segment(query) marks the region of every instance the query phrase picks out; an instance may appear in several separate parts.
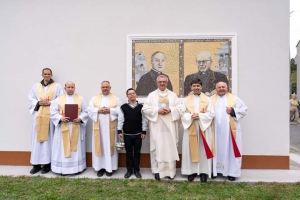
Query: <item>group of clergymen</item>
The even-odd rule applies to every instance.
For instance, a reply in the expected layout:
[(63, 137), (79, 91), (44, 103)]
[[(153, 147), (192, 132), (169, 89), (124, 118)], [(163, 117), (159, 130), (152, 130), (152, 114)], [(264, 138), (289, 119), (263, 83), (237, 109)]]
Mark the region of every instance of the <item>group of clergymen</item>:
[[(239, 120), (246, 115), (247, 108), (241, 99), (229, 93), (225, 82), (217, 82), (216, 87), (216, 94), (210, 97), (201, 92), (202, 84), (201, 79), (192, 80), (190, 86), (191, 92), (184, 100), (180, 100), (175, 93), (167, 89), (168, 77), (164, 75), (157, 76), (157, 89), (149, 94), (143, 105), (136, 101), (136, 91), (130, 87), (126, 92), (128, 103), (122, 104), (119, 98), (110, 92), (111, 88), (109, 81), (102, 81), (101, 86), (101, 93), (94, 96), (87, 104), (82, 96), (75, 93), (75, 83), (69, 81), (65, 83), (65, 95), (60, 85), (52, 80), (52, 69), (46, 68), (42, 70), (43, 80), (34, 85), (29, 95), (29, 111), (34, 117), (32, 129), (32, 147), (30, 163), (34, 166), (29, 173), (34, 174), (40, 171), (44, 174), (52, 171), (63, 176), (71, 174), (81, 174), (86, 168), (86, 126), (89, 116), (93, 123), (92, 152), (92, 166), (97, 173), (97, 177), (112, 176), (114, 171), (118, 169), (118, 153), (115, 145), (119, 138), (125, 142), (127, 172), (123, 178), (128, 178), (133, 174), (138, 178), (142, 177), (140, 173), (140, 153), (143, 140), (149, 127), (151, 169), (155, 179), (167, 178), (174, 179), (176, 174), (176, 161), (179, 161), (178, 147), (179, 135), (179, 124), (181, 120), (184, 130), (182, 144), (182, 154), (181, 173), (188, 176), (188, 181), (193, 181), (196, 176), (200, 175), (200, 182), (206, 182), (208, 178), (215, 178), (219, 175), (226, 176), (231, 182), (241, 175), (241, 155), (242, 145), (241, 130)], [(71, 121), (69, 117), (65, 116), (65, 104), (78, 104), (78, 117)]]

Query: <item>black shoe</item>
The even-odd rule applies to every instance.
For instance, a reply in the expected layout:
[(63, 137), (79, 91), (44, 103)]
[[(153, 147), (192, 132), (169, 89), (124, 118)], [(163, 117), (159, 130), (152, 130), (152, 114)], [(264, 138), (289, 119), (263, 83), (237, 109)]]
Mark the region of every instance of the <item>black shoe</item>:
[(50, 165), (44, 165), (41, 171), (41, 174), (45, 174), (49, 172), (50, 170), (51, 172), (51, 168)]
[(81, 171), (74, 174), (75, 175), (79, 175), (85, 171), (86, 169), (87, 168), (84, 169)]
[(157, 173), (153, 176), (156, 178), (154, 179), (158, 181), (161, 180), (159, 174), (160, 173)]
[(165, 177), (171, 180), (174, 180), (175, 176), (172, 178), (169, 176)]
[(231, 181), (235, 181), (236, 178), (231, 176), (228, 176), (228, 180)]
[(97, 173), (98, 178), (99, 177), (102, 177), (103, 175), (106, 171), (105, 169), (100, 169)]
[(139, 171), (135, 171), (134, 173), (136, 177), (137, 178), (142, 178), (142, 177)]
[(192, 174), (188, 176), (188, 181), (191, 182), (192, 182), (197, 175), (196, 173)]
[(200, 181), (203, 182), (207, 182), (207, 174), (202, 174), (204, 173), (200, 174)]
[(114, 172), (106, 172), (106, 176), (111, 177), (113, 173)]
[(132, 171), (127, 171), (127, 172), (124, 176), (124, 178), (128, 178), (132, 175)]
[(34, 174), (41, 170), (42, 169), (40, 165), (36, 165), (30, 170), (30, 174)]

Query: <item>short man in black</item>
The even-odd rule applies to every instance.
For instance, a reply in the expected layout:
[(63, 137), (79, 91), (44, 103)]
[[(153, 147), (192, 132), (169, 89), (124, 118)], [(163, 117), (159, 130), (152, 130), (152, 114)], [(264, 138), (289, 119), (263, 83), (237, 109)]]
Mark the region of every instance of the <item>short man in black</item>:
[(133, 171), (137, 178), (141, 178), (140, 170), (139, 166), (140, 162), (140, 152), (142, 144), (142, 140), (146, 137), (147, 123), (147, 119), (142, 115), (141, 110), (143, 106), (136, 101), (136, 93), (133, 88), (129, 88), (126, 93), (128, 99), (128, 103), (123, 104), (120, 108), (120, 111), (118, 115), (118, 135), (119, 139), (123, 139), (122, 131), (124, 135), (125, 148), (126, 152), (126, 160), (127, 172), (123, 178), (128, 178), (132, 175)]

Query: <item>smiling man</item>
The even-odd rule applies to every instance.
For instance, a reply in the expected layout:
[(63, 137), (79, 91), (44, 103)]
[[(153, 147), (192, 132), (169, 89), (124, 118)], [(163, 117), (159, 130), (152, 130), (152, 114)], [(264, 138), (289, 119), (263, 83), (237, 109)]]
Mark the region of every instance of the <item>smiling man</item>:
[[(137, 95), (144, 96), (146, 96), (151, 92), (157, 89), (156, 80), (159, 75), (165, 75), (169, 80), (169, 77), (161, 72), (165, 69), (165, 63), (166, 61), (165, 54), (159, 51), (156, 52), (154, 52), (151, 57), (151, 61), (152, 69), (147, 73), (141, 77), (138, 83), (136, 90)], [(167, 88), (172, 91), (173, 90), (171, 82), (170, 83), (170, 79), (167, 84)]]
[(176, 94), (168, 89), (167, 88), (168, 83), (168, 79), (165, 75), (161, 75), (157, 77), (157, 89), (149, 94), (146, 100), (142, 109), (142, 112), (146, 117), (149, 121), (150, 139), (150, 146), (151, 168), (156, 180), (160, 180), (160, 178), (167, 177), (174, 180), (176, 173), (176, 160), (179, 161), (177, 146), (178, 142), (178, 121), (180, 117), (181, 110), (179, 100)]
[(92, 152), (92, 163), (93, 167), (97, 173), (97, 177), (103, 177), (104, 173), (108, 176), (112, 176), (114, 170), (118, 170), (118, 153), (115, 144), (117, 141), (117, 125), (118, 111), (121, 105), (121, 102), (119, 98), (111, 93), (111, 87), (109, 81), (103, 81), (101, 84), (101, 93), (94, 96), (89, 102), (88, 109), (88, 113), (93, 122)]
[(143, 105), (138, 103), (136, 99), (136, 93), (133, 88), (129, 88), (126, 93), (128, 99), (128, 103), (123, 104), (120, 108), (118, 116), (118, 135), (120, 139), (123, 139), (123, 134), (124, 136), (125, 147), (126, 153), (126, 163), (127, 171), (124, 178), (128, 178), (134, 173), (137, 178), (141, 178), (140, 169), (139, 164), (140, 166), (140, 152), (142, 145), (142, 140), (145, 139), (147, 127), (147, 120), (141, 112)]
[(228, 92), (227, 84), (224, 82), (218, 82), (216, 85), (216, 90), (217, 94), (215, 94), (211, 97), (212, 103), (214, 107), (215, 113), (215, 117), (213, 123), (213, 128), (216, 138), (215, 137), (216, 151), (215, 156), (213, 159), (213, 173), (216, 177), (218, 173), (228, 177), (228, 180), (233, 181), (241, 175), (241, 167), (242, 145), (242, 137), (241, 132), (240, 121), (247, 113), (248, 108), (241, 99), (234, 95)]
[[(51, 115), (51, 119), (55, 126), (54, 138), (53, 140), (52, 151), (51, 168), (53, 172), (63, 175), (74, 174), (78, 174), (85, 170), (86, 166), (86, 152), (85, 145), (86, 141), (85, 139), (86, 127), (88, 119), (88, 116), (86, 111), (87, 105), (83, 97), (75, 93), (75, 83), (69, 81), (65, 83), (65, 88), (66, 94), (60, 96), (51, 104), (50, 109)], [(77, 113), (77, 117), (72, 120), (67, 116), (65, 116), (66, 111), (65, 106), (67, 104), (76, 104), (78, 105), (73, 112)]]
[(202, 83), (200, 79), (196, 79), (191, 81), (191, 89), (192, 93), (184, 99), (183, 110), (184, 113), (181, 118), (184, 130), (182, 145), (182, 164), (181, 173), (184, 175), (188, 175), (188, 181), (193, 181), (196, 176), (200, 174), (200, 182), (206, 182), (208, 177), (211, 178), (212, 160), (212, 148), (214, 145), (214, 136), (211, 131), (211, 123), (214, 117), (214, 113), (212, 105), (210, 98), (203, 93), (201, 93)]
[(54, 82), (52, 78), (52, 70), (48, 68), (44, 68), (42, 71), (42, 75), (43, 79), (41, 82), (35, 84), (30, 92), (28, 96), (29, 101), (28, 106), (30, 112), (34, 118), (32, 129), (31, 156), (30, 162), (33, 166), (29, 174), (34, 174), (41, 170), (42, 174), (48, 173), (51, 169), (51, 161), (52, 139), (54, 131), (54, 125), (52, 121), (50, 121), (50, 106), (54, 99), (64, 93), (60, 84)]

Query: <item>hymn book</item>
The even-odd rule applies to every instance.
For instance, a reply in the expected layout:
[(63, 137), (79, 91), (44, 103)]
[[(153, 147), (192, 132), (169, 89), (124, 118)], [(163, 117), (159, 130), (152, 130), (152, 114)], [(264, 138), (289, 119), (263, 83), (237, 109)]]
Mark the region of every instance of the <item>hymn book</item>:
[(78, 104), (65, 104), (65, 117), (69, 117), (69, 121), (71, 122), (75, 119), (78, 118)]

